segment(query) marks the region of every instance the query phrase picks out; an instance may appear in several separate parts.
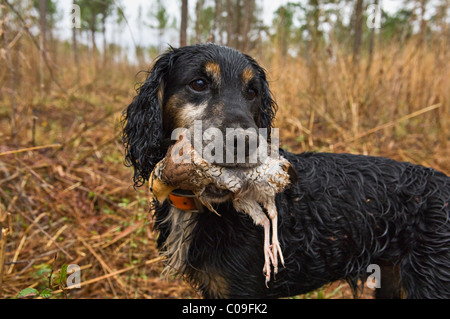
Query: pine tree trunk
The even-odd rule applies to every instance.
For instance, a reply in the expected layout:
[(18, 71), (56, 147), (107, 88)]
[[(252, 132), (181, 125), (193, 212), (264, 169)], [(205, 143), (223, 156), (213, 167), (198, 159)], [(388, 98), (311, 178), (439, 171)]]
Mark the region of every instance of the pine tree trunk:
[(213, 21), (212, 32), (211, 30), (212, 36), (212, 42), (217, 42), (221, 44), (223, 43), (222, 40), (223, 40), (222, 35), (222, 18), (221, 20), (222, 14), (222, 4), (221, 0), (215, 0), (215, 16)]
[(242, 1), (240, 0), (236, 0), (235, 8), (234, 9), (236, 13), (234, 17), (235, 18), (233, 23), (235, 27), (234, 34), (234, 36), (233, 47), (239, 50), (242, 50), (242, 22), (243, 18), (242, 9)]
[(181, 15), (180, 37), (180, 47), (188, 45), (187, 44), (187, 29), (188, 9), (188, 1), (186, 0), (182, 0)]
[(228, 46), (232, 46), (233, 30), (233, 26), (234, 20), (233, 22), (234, 15), (232, 3), (232, 0), (226, 0), (227, 19), (226, 22), (227, 27), (226, 28), (227, 38), (226, 45)]
[(103, 67), (106, 67), (107, 57), (107, 49), (106, 30), (106, 11), (104, 11), (102, 15), (102, 28), (103, 46)]
[(363, 9), (363, 0), (357, 0), (355, 8), (355, 24), (354, 39), (353, 58), (353, 62), (355, 66), (358, 62), (362, 38), (362, 29), (363, 17), (362, 13)]
[(250, 49), (249, 39), (249, 35), (253, 21), (255, 5), (255, 0), (246, 0), (244, 3), (243, 7), (244, 13), (244, 17), (242, 35), (243, 42), (242, 45), (242, 49), (244, 52)]
[[(369, 52), (368, 63), (366, 69), (366, 74), (368, 74), (371, 68), (372, 63), (373, 59), (373, 54), (375, 43), (375, 28), (372, 28), (370, 33)], [(374, 0), (374, 5), (378, 7), (379, 5), (379, 0)]]
[(92, 61), (94, 70), (96, 70), (96, 52), (97, 50), (95, 38), (95, 22), (96, 16), (93, 10), (91, 17), (91, 33), (92, 51)]
[(94, 58), (97, 50), (95, 38), (95, 28), (96, 22), (95, 24), (96, 17), (94, 12), (92, 12), (91, 19), (91, 35), (92, 51)]
[(41, 98), (43, 97), (43, 93), (45, 85), (44, 82), (45, 81), (44, 76), (44, 63), (46, 51), (46, 18), (47, 4), (47, 0), (40, 0), (39, 3), (40, 26), (40, 45), (39, 43), (40, 49), (40, 94)]
[[(72, 29), (72, 35), (73, 47), (72, 45), (73, 52), (73, 56), (75, 65), (78, 65), (78, 56), (77, 39), (77, 29), (73, 24)], [(76, 0), (73, 0), (73, 4), (76, 4), (75, 1)], [(77, 70), (79, 69), (78, 67)], [(79, 75), (79, 70), (78, 73)]]
[(200, 21), (201, 16), (203, 9), (204, 4), (204, 0), (197, 0), (196, 7), (196, 12), (195, 31), (195, 37), (196, 43), (200, 43), (201, 42), (201, 38)]

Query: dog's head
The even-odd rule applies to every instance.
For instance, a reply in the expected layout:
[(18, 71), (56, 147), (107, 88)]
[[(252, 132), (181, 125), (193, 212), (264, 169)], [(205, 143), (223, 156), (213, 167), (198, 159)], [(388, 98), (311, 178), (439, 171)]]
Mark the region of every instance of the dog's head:
[[(171, 49), (157, 58), (145, 82), (138, 90), (138, 94), (124, 112), (123, 140), (126, 151), (126, 165), (134, 167), (134, 186), (140, 186), (146, 181), (157, 162), (163, 158), (168, 147), (175, 139), (173, 133), (180, 128), (184, 128), (194, 137), (199, 134), (194, 129), (201, 129), (202, 146), (208, 148), (208, 144), (214, 139), (218, 138), (215, 133), (223, 134), (223, 161), (216, 161), (217, 165), (232, 166), (252, 166), (248, 161), (238, 162), (235, 153), (231, 162), (225, 160), (227, 144), (226, 138), (234, 128), (258, 133), (258, 128), (265, 128), (269, 137), (276, 106), (271, 94), (264, 69), (251, 57), (231, 48), (213, 44), (204, 44)], [(214, 161), (217, 157), (218, 147), (211, 152)], [(232, 148), (237, 145), (237, 137), (233, 138)], [(247, 145), (251, 137), (246, 135), (245, 140)]]

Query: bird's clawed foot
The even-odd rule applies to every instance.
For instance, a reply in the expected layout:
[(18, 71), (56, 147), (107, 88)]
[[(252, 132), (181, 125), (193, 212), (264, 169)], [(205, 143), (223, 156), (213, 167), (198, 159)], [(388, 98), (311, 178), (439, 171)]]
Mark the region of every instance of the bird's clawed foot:
[(271, 269), (271, 265), (274, 261), (274, 257), (272, 251), (272, 247), (271, 247), (269, 238), (270, 236), (270, 223), (267, 217), (263, 224), (264, 230), (264, 255), (265, 263), (263, 269), (263, 273), (265, 277), (265, 282), (267, 289), (268, 287), (268, 283), (270, 280)]
[(280, 245), (278, 238), (277, 216), (277, 214), (276, 213), (271, 217), (272, 223), (272, 244), (271, 246), (272, 250), (272, 254), (274, 258), (273, 262), (274, 268), (274, 274), (278, 274), (278, 255), (279, 255), (281, 263), (285, 268), (285, 266), (284, 259)]
[(279, 240), (275, 241), (277, 242), (273, 241), (271, 247), (272, 251), (272, 255), (274, 256), (273, 264), (272, 262), (274, 269), (274, 274), (275, 276), (278, 272), (278, 260), (277, 256), (279, 255), (282, 266), (285, 267), (284, 259), (282, 253), (280, 245), (278, 241)]
[(265, 263), (263, 269), (263, 273), (265, 277), (265, 284), (268, 289), (268, 282), (270, 281), (271, 273), (271, 264), (274, 268), (274, 275), (278, 274), (278, 254), (283, 267), (285, 266), (284, 262), (284, 258), (282, 252), (278, 239), (277, 231), (276, 226), (277, 221), (275, 217), (275, 224), (272, 218), (272, 244), (270, 245), (269, 237), (270, 233), (270, 226), (268, 220), (264, 225), (264, 251)]
[(268, 289), (268, 282), (270, 281), (271, 273), (271, 263), (273, 263), (273, 256), (271, 246), (268, 246), (264, 248), (265, 262), (263, 269), (263, 273), (265, 277), (265, 284)]

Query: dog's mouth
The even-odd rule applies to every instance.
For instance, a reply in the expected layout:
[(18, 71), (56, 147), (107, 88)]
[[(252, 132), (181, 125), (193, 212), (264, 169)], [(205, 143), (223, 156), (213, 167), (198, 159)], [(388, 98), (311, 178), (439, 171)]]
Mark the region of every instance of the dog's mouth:
[(212, 163), (218, 166), (220, 166), (230, 168), (238, 168), (247, 169), (256, 167), (261, 164), (260, 163), (259, 161), (255, 163)]
[(208, 184), (201, 196), (206, 198), (212, 202), (218, 203), (223, 202), (230, 198), (232, 192), (228, 190), (219, 188), (212, 184)]

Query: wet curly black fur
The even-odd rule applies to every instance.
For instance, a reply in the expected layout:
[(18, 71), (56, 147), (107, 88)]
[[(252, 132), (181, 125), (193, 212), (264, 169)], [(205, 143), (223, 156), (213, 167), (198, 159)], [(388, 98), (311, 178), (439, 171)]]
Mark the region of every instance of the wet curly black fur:
[[(266, 288), (262, 271), (264, 262), (262, 228), (255, 226), (248, 216), (235, 211), (230, 202), (218, 204), (216, 209), (222, 216), (208, 212), (192, 215), (180, 226), (192, 229), (181, 241), (188, 245), (182, 268), (177, 270), (207, 298), (223, 297), (240, 298), (275, 298), (305, 293), (337, 280), (347, 280), (356, 294), (368, 275), (367, 267), (371, 264), (379, 264), (381, 271), (381, 287), (375, 290), (376, 298), (450, 298), (450, 178), (441, 172), (418, 165), (395, 161), (387, 158), (345, 154), (311, 153), (294, 154), (280, 150), (281, 154), (288, 159), (297, 172), (298, 182), (276, 197), (279, 219), (278, 232), (286, 264)], [(163, 157), (165, 149), (161, 110), (158, 91), (164, 78), (174, 65), (174, 59), (184, 54), (198, 55), (235, 54), (229, 54), (228, 48), (212, 45), (174, 49), (159, 58), (137, 96), (125, 112), (124, 141), (127, 150), (125, 162), (135, 168), (134, 180), (137, 186), (145, 182), (157, 161)], [(155, 230), (159, 233), (158, 246), (163, 253), (167, 248), (168, 239), (174, 228), (169, 217), (175, 211), (165, 202), (155, 210)], [(270, 127), (275, 110), (263, 69), (251, 60), (266, 86), (259, 109), (260, 127)], [(171, 83), (164, 83), (165, 89)]]
[(238, 56), (242, 63), (248, 63), (253, 67), (262, 84), (261, 101), (256, 119), (259, 127), (268, 128), (270, 133), (271, 124), (276, 112), (277, 106), (272, 96), (264, 69), (252, 58), (233, 49), (226, 47), (210, 44), (205, 44), (175, 49), (171, 48), (155, 60), (150, 73), (144, 83), (140, 86), (134, 99), (124, 112), (122, 117), (123, 131), (122, 139), (125, 147), (125, 165), (134, 168), (134, 175), (133, 180), (136, 187), (142, 186), (149, 177), (151, 172), (158, 161), (163, 158), (171, 142), (169, 129), (163, 130), (164, 114), (163, 106), (168, 98), (166, 91), (170, 85), (168, 76), (181, 68), (189, 68), (189, 60), (201, 55), (206, 60), (212, 60), (219, 56), (230, 60)]

